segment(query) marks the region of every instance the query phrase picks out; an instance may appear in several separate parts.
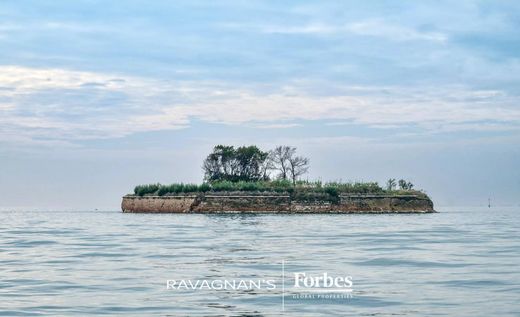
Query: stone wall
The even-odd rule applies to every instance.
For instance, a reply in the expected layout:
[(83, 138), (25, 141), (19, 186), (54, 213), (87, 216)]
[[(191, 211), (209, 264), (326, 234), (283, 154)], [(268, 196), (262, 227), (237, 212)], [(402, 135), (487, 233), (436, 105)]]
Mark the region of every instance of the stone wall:
[(183, 212), (187, 212), (195, 202), (197, 196), (146, 196), (142, 197), (136, 196), (124, 196), (122, 203), (122, 208), (123, 212), (148, 212), (150, 213), (155, 212), (160, 213)]
[(223, 211), (260, 212), (264, 211), (283, 212), (287, 212), (291, 210), (291, 203), (290, 196), (286, 195), (267, 195), (263, 196), (253, 195), (206, 195), (201, 199), (199, 199), (199, 203), (192, 207), (191, 211), (196, 212), (219, 212)]
[(238, 193), (209, 193), (196, 195), (160, 196), (140, 196), (128, 195), (123, 197), (122, 206), (123, 212), (174, 213), (224, 213), (241, 212), (306, 213), (328, 213), (332, 212), (353, 213), (365, 212), (372, 213), (419, 212), (434, 212), (432, 201), (427, 196), (407, 195), (342, 195), (333, 199), (326, 195), (320, 194), (303, 198), (286, 194)]

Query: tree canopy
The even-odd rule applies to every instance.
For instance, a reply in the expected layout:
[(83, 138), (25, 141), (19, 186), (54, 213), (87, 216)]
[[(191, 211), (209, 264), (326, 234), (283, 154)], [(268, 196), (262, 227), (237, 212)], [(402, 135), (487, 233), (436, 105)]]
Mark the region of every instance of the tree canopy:
[(233, 146), (218, 145), (214, 147), (213, 152), (209, 154), (203, 163), (203, 168), (205, 175), (205, 180), (209, 182), (220, 181), (255, 181), (262, 180), (265, 176), (265, 171), (263, 167), (269, 154), (268, 152), (264, 152), (254, 145), (248, 146), (243, 146), (236, 148)]
[(270, 173), (277, 170), (278, 174), (274, 176), (279, 179), (286, 180), (291, 179), (294, 185), (297, 179), (308, 171), (309, 159), (301, 156), (296, 156), (296, 148), (289, 146), (279, 146), (270, 151), (263, 151), (254, 145), (237, 147), (224, 145), (216, 145), (213, 150), (206, 158), (203, 163), (204, 177), (207, 182), (226, 181), (236, 182), (243, 181), (262, 181), (271, 180)]

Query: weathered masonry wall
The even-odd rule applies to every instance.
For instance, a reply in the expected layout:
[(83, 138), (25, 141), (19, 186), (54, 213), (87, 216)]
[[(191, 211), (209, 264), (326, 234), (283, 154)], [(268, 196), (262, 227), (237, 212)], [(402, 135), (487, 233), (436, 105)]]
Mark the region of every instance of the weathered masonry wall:
[(124, 196), (122, 203), (122, 208), (123, 212), (153, 212), (162, 213), (185, 212), (189, 211), (194, 203), (196, 196), (150, 196), (142, 197)]
[(277, 213), (329, 213), (333, 212), (354, 213), (364, 212), (369, 213), (380, 213), (413, 212), (417, 213), (434, 212), (433, 203), (429, 198), (423, 196), (409, 195), (342, 195), (333, 200), (323, 198), (319, 196), (302, 199), (283, 194), (265, 195), (243, 193), (213, 194), (208, 194), (203, 195), (149, 196), (142, 197), (130, 195), (123, 197), (122, 206), (123, 212), (172, 213), (230, 213), (237, 212), (248, 213), (268, 212)]

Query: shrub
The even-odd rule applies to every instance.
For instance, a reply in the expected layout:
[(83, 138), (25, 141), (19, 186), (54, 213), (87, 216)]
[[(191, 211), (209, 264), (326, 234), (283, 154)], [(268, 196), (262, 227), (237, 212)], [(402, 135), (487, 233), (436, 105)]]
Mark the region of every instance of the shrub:
[(151, 184), (143, 185), (139, 185), (134, 188), (134, 193), (139, 196), (143, 196), (147, 194), (151, 194), (156, 193), (161, 185), (158, 183), (156, 184)]
[(168, 193), (169, 193), (169, 186), (163, 185), (161, 186), (160, 186), (157, 192), (157, 195), (162, 196)]
[(338, 187), (332, 186), (326, 186), (324, 189), (324, 191), (332, 197), (337, 197), (339, 196)]
[(204, 183), (200, 185), (198, 189), (199, 192), (207, 192), (211, 190), (211, 185), (208, 184), (208, 183)]
[[(134, 188), (134, 195), (143, 196), (149, 194), (156, 194), (160, 196), (168, 194), (191, 193), (197, 192), (220, 191), (249, 191), (253, 192), (257, 191), (261, 192), (264, 191), (285, 192), (292, 193), (296, 192), (301, 193), (325, 193), (333, 197), (338, 197), (342, 193), (381, 193), (386, 192), (375, 182), (359, 182), (351, 183), (331, 182), (323, 184), (321, 181), (298, 181), (295, 186), (288, 180), (283, 180), (263, 181), (256, 181), (252, 182), (246, 181), (240, 181), (236, 182), (228, 181), (222, 181), (210, 183), (204, 183), (200, 185), (192, 184), (175, 183), (168, 185), (155, 184), (139, 185)], [(408, 191), (408, 193), (416, 191)]]
[(198, 185), (194, 184), (185, 184), (183, 188), (183, 192), (186, 193), (190, 193), (197, 192), (199, 187)]
[(172, 184), (170, 188), (170, 190), (172, 193), (176, 193), (176, 194), (180, 193), (184, 191), (184, 184), (182, 183), (178, 184)]
[(204, 183), (200, 185), (194, 184), (172, 183), (174, 184), (166, 185), (155, 184), (151, 185), (139, 185), (134, 189), (134, 193), (141, 196), (145, 194), (151, 193), (155, 193), (160, 196), (168, 194), (190, 193), (199, 192), (206, 192), (212, 189), (211, 185)]
[(267, 185), (268, 187), (268, 183), (266, 182), (261, 181), (257, 182), (241, 182), (237, 183), (238, 189), (238, 190), (243, 191), (263, 191), (268, 190)]
[(280, 179), (282, 180), (275, 180), (271, 182), (270, 183), (271, 188), (275, 191), (278, 192), (283, 192), (287, 191), (291, 188), (294, 188), (291, 182), (292, 181)]
[(381, 188), (376, 182), (364, 182), (346, 183), (330, 182), (325, 185), (325, 187), (332, 187), (336, 188), (338, 192), (343, 193), (381, 193), (385, 191)]
[(233, 182), (229, 181), (218, 181), (220, 182), (216, 182), (212, 183), (212, 189), (215, 191), (231, 191), (235, 189)]

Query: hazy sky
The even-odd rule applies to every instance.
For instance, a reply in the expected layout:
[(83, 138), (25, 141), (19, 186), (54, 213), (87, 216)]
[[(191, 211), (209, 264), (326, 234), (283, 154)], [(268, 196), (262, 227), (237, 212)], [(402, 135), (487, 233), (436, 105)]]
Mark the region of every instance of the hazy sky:
[(0, 1), (0, 208), (63, 209), (119, 208), (120, 197), (139, 183), (199, 182), (202, 178), (201, 163), (214, 144), (257, 144), (267, 150), (281, 143), (297, 146), (300, 153), (311, 158), (310, 179), (384, 181), (391, 177), (408, 179), (431, 195), (437, 205), (485, 205), (489, 196), (495, 203), (520, 205), (520, 2), (516, 1), (203, 1), (5, 1)]

